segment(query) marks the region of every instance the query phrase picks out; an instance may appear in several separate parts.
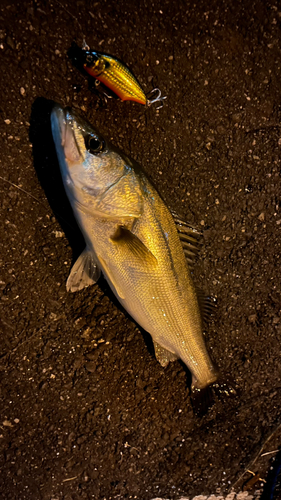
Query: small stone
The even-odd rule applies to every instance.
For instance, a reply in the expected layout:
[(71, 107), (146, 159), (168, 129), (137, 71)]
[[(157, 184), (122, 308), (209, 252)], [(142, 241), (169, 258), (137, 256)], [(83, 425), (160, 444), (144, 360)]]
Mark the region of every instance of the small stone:
[(96, 370), (96, 363), (94, 362), (90, 362), (86, 363), (85, 367), (90, 373), (94, 373)]
[(8, 126), (11, 122), (11, 120), (7, 119), (5, 119), (4, 121)]
[(20, 93), (22, 96), (25, 95), (25, 91), (26, 92), (24, 87), (21, 87), (20, 89)]
[(12, 38), (8, 35), (6, 41), (7, 45), (13, 50), (15, 49), (15, 44)]
[(255, 323), (257, 319), (257, 315), (255, 314), (253, 314), (249, 316), (248, 319), (250, 323)]
[(9, 427), (13, 427), (12, 423), (8, 420), (4, 420), (2, 424), (4, 425), (2, 426)]
[(226, 130), (225, 129), (222, 125), (218, 125), (217, 128), (217, 132), (220, 134), (224, 134)]
[(55, 231), (55, 237), (58, 238), (64, 237), (64, 233), (61, 231)]
[(258, 217), (258, 218), (260, 221), (264, 221), (265, 217), (265, 215), (263, 211)]
[(233, 114), (232, 117), (231, 116), (233, 122), (236, 123), (240, 122), (242, 118), (242, 114), (240, 113), (235, 113), (237, 114)]

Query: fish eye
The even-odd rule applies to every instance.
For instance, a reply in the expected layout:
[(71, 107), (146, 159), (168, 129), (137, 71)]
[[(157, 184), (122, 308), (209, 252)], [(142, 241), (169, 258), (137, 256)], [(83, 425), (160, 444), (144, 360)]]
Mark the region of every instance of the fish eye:
[(104, 142), (102, 141), (97, 137), (92, 135), (88, 135), (85, 139), (85, 145), (89, 153), (90, 152), (92, 154), (97, 154), (101, 152), (104, 148)]

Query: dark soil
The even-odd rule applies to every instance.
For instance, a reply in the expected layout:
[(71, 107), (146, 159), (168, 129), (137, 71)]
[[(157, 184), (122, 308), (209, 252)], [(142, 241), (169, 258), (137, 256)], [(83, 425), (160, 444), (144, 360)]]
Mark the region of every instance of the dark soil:
[[(281, 5), (277, 0), (209, 1), (67, 1), (65, 11), (57, 1), (2, 1), (0, 11), (1, 94), (0, 113), (1, 152), (0, 157), (1, 270), (0, 281), (1, 312), (0, 497), (7, 500), (150, 499), (158, 496), (174, 499), (188, 495), (229, 490), (252, 461), (274, 429), (274, 438), (267, 441), (263, 452), (272, 451), (280, 446), (281, 388), (280, 246), (281, 224), (280, 198), (281, 100)], [(194, 415), (190, 400), (190, 377), (181, 362), (174, 362), (164, 371), (156, 360), (148, 338), (114, 300), (105, 281), (75, 294), (66, 293), (65, 283), (74, 257), (84, 247), (63, 197), (49, 124), (50, 100), (75, 107), (115, 144), (139, 162), (170, 207), (204, 230), (205, 243), (193, 276), (197, 284), (218, 298), (218, 312), (206, 334), (209, 350), (224, 374), (235, 380), (240, 390), (239, 397), (218, 401), (202, 419)], [(92, 90), (88, 79), (71, 62), (66, 54), (74, 40), (81, 47), (83, 35), (76, 20), (81, 24), (87, 43), (94, 49), (115, 55), (130, 67), (147, 92), (157, 86), (168, 98), (162, 110), (111, 99), (105, 106)], [(252, 465), (265, 478), (272, 454)], [(250, 477), (248, 472), (237, 486)]]

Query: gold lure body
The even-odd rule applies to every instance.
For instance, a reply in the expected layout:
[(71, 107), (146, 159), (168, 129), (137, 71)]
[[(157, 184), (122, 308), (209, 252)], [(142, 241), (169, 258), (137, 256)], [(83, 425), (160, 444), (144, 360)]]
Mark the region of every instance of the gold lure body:
[(111, 90), (123, 101), (129, 100), (137, 102), (146, 106), (148, 100), (138, 81), (127, 67), (119, 60), (109, 55), (98, 53), (100, 52), (89, 52), (86, 57), (86, 61), (83, 66), (86, 71), (93, 77), (99, 81)]

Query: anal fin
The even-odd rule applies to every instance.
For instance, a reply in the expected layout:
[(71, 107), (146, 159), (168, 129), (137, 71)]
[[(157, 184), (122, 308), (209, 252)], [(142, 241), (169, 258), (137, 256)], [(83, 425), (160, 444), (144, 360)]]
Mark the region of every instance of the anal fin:
[(160, 363), (162, 367), (166, 368), (170, 361), (174, 361), (178, 359), (178, 356), (170, 351), (161, 346), (161, 345), (154, 340), (153, 341), (156, 359)]
[(68, 277), (66, 285), (67, 291), (75, 292), (80, 290), (93, 284), (97, 281), (100, 275), (100, 268), (99, 268), (93, 251), (86, 247), (74, 264)]

